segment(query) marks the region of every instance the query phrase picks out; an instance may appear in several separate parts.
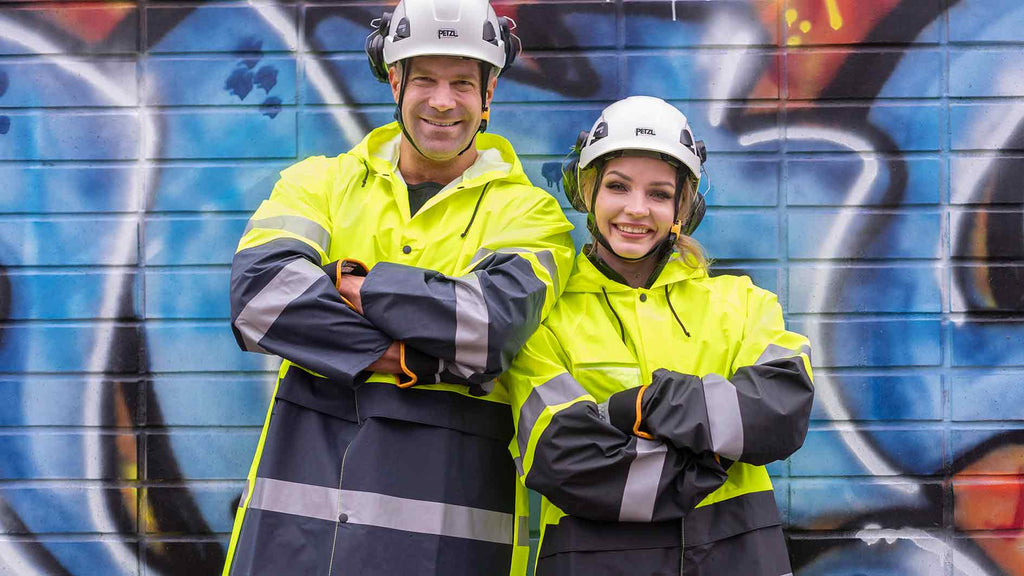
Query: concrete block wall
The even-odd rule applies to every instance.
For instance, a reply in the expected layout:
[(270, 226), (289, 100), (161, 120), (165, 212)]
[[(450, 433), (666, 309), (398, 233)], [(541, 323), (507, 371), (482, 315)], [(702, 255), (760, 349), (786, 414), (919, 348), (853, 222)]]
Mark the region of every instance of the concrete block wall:
[[(685, 110), (710, 151), (709, 215), (698, 233), (722, 273), (742, 273), (779, 294), (791, 325), (812, 337), (818, 394), (805, 447), (787, 461), (770, 465), (797, 575), (1024, 575), (1024, 223), (1024, 5), (1017, 0), (495, 0), (498, 12), (516, 19), (527, 53), (498, 88), (491, 127), (514, 142), (533, 181), (559, 197), (585, 240), (582, 217), (569, 208), (556, 184), (557, 162), (605, 104), (630, 94), (668, 98)], [(369, 75), (361, 48), (370, 20), (389, 3), (352, 1), (146, 1), (7, 2), (0, 6), (0, 574), (191, 575), (219, 574), (234, 509), (269, 400), (275, 362), (239, 352), (227, 325), (227, 267), (248, 216), (269, 192), (280, 169), (311, 154), (339, 154), (393, 114), (390, 93)]]

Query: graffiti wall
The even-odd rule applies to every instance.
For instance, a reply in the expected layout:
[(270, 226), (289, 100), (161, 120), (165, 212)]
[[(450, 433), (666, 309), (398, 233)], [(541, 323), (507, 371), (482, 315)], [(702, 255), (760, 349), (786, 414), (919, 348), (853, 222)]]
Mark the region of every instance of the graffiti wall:
[[(527, 52), (498, 86), (491, 127), (514, 142), (533, 180), (561, 199), (555, 163), (608, 102), (630, 94), (658, 95), (682, 106), (709, 149), (709, 214), (698, 234), (722, 272), (743, 273), (781, 296), (791, 325), (812, 337), (818, 394), (806, 445), (789, 460), (771, 466), (797, 575), (1024, 575), (1024, 65), (1024, 5), (1018, 0), (513, 0), (496, 2), (497, 12), (515, 19)], [(392, 115), (391, 93), (368, 74), (361, 43), (384, 3), (271, 1), (149, 2), (5, 2), (0, 9), (0, 575), (210, 575), (219, 573), (233, 515), (269, 399), (275, 363), (238, 350), (228, 326), (227, 269), (247, 217), (270, 191), (279, 169), (312, 154), (338, 155)]]

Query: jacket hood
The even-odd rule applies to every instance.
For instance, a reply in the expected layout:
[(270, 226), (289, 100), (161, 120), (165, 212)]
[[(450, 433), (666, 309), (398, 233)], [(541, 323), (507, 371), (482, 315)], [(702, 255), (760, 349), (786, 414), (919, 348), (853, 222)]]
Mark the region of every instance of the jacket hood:
[[(469, 186), (495, 180), (504, 180), (510, 183), (532, 186), (511, 144), (504, 137), (487, 133), (477, 133), (475, 143), (479, 155), (477, 160), (463, 175), (462, 182)], [(350, 155), (357, 157), (373, 171), (386, 174), (394, 172), (397, 168), (398, 148), (402, 134), (401, 129), (397, 122), (392, 122), (373, 130), (359, 143), (349, 151)]]
[[(576, 258), (573, 271), (566, 287), (565, 292), (591, 293), (595, 292), (600, 293), (603, 289), (608, 292), (617, 292), (635, 290), (632, 287), (609, 278), (594, 265), (584, 252), (580, 252)], [(687, 264), (678, 252), (674, 252), (650, 288), (650, 290), (663, 286), (687, 280), (707, 278), (707, 270)]]

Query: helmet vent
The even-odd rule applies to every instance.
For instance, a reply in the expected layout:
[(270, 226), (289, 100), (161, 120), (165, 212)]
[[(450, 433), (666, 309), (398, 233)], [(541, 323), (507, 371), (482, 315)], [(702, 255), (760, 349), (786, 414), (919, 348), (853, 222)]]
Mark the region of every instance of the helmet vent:
[(685, 128), (681, 131), (680, 138), (680, 143), (687, 147), (692, 151), (694, 151), (694, 142), (693, 137), (689, 130)]
[(594, 130), (590, 142), (591, 145), (597, 141), (603, 138), (608, 136), (608, 126), (606, 122), (601, 122)]
[(396, 29), (393, 41), (398, 41), (407, 38), (409, 38), (411, 34), (410, 29), (410, 24), (408, 18), (402, 18), (399, 22)]
[(497, 46), (498, 44), (496, 32), (491, 22), (486, 20), (483, 27), (483, 32), (482, 39), (487, 42)]

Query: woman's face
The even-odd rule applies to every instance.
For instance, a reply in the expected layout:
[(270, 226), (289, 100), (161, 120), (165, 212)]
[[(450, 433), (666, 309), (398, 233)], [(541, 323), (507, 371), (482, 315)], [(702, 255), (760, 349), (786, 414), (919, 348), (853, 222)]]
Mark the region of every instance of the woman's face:
[(659, 159), (637, 156), (624, 156), (612, 159), (607, 163), (599, 184), (594, 209), (595, 218), (598, 229), (617, 255), (627, 258), (640, 258), (667, 237), (673, 224), (677, 171), (673, 166)]

